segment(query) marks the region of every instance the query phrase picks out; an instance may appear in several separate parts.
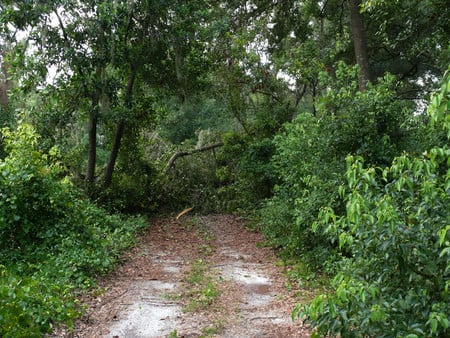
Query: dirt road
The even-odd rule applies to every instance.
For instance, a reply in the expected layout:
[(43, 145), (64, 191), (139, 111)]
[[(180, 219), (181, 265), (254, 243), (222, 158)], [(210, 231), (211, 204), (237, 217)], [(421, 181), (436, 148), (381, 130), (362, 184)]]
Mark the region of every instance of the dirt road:
[(171, 218), (152, 220), (149, 230), (140, 240), (139, 244), (128, 256), (125, 263), (100, 283), (99, 291), (86, 297), (83, 301), (88, 307), (86, 315), (77, 322), (71, 337), (139, 338), (160, 337), (310, 337), (310, 330), (299, 321), (291, 321), (291, 312), (296, 303), (310, 297), (305, 290), (294, 289), (288, 282), (278, 259), (271, 250), (260, 245), (264, 241), (259, 233), (247, 229), (239, 218), (228, 215), (190, 216), (186, 215), (178, 220)]

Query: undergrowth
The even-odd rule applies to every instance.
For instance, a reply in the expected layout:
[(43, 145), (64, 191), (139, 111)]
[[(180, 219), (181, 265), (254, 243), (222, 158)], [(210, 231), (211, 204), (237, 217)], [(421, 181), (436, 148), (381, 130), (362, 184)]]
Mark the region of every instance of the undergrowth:
[(41, 337), (63, 322), (72, 329), (74, 319), (81, 315), (83, 309), (75, 297), (81, 290), (91, 287), (97, 277), (111, 270), (124, 249), (133, 245), (136, 232), (148, 226), (146, 220), (140, 216), (124, 218), (118, 215), (109, 215), (85, 199), (81, 195), (64, 175), (64, 168), (58, 163), (58, 151), (54, 148), (48, 153), (44, 153), (38, 149), (38, 137), (30, 126), (22, 125), (15, 131), (3, 130), (2, 134), (6, 155), (0, 162), (0, 275), (0, 336), (5, 338), (10, 337)]

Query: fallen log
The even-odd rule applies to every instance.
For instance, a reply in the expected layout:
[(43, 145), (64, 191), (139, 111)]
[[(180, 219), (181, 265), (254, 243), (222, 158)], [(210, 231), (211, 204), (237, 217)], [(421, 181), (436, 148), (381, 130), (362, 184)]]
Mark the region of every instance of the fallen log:
[(198, 148), (196, 148), (191, 150), (183, 151), (176, 152), (169, 160), (164, 170), (164, 173), (166, 173), (174, 166), (175, 162), (178, 158), (187, 156), (200, 152), (202, 152), (214, 149), (223, 146), (223, 142), (220, 142), (212, 144)]

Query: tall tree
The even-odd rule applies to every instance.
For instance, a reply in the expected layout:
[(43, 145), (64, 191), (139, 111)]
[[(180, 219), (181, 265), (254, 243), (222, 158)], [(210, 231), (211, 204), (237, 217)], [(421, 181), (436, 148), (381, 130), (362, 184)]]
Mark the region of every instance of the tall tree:
[(367, 45), (365, 29), (361, 12), (360, 13), (361, 0), (347, 0), (350, 16), (350, 23), (356, 61), (359, 66), (360, 70), (359, 83), (359, 87), (360, 91), (364, 91), (366, 89), (367, 83), (371, 81), (371, 74), (369, 66), (368, 46)]
[(11, 86), (11, 82), (9, 78), (9, 68), (8, 63), (6, 59), (7, 53), (7, 48), (0, 44), (0, 112), (5, 111), (8, 107), (8, 101), (9, 103), (8, 94)]
[[(86, 0), (77, 2), (54, 1), (44, 4), (21, 1), (4, 3), (3, 22), (14, 26), (20, 30), (27, 30), (29, 38), (36, 47), (33, 51), (35, 58), (46, 69), (52, 66), (57, 68), (55, 85), (73, 98), (66, 108), (71, 109), (74, 114), (85, 115), (81, 110), (87, 110), (87, 130), (88, 140), (87, 163), (85, 179), (88, 183), (94, 182), (97, 157), (98, 135), (106, 136), (114, 124), (113, 137), (102, 144), (111, 146), (104, 178), (104, 186), (109, 186), (126, 128), (139, 114), (135, 113), (133, 93), (137, 78), (145, 79), (148, 88), (167, 87), (181, 88), (184, 92), (189, 84), (181, 79), (189, 76), (189, 68), (183, 58), (191, 56), (188, 51), (193, 50), (197, 36), (193, 36), (204, 23), (205, 10), (203, 1), (188, 3), (173, 1), (132, 2), (119, 0), (109, 1)], [(22, 16), (26, 12), (34, 14), (29, 16)], [(176, 49), (171, 41), (177, 41)], [(83, 105), (75, 104), (81, 100)], [(183, 35), (179, 32), (190, 32)]]

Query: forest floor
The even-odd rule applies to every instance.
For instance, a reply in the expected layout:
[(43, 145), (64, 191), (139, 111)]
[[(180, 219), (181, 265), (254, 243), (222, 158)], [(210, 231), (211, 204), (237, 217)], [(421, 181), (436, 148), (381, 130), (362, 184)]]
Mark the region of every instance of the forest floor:
[(87, 308), (86, 314), (76, 322), (72, 334), (61, 328), (53, 337), (97, 337), (118, 338), (183, 337), (310, 337), (312, 331), (299, 320), (292, 321), (291, 312), (296, 304), (311, 299), (313, 291), (298, 287), (286, 277), (286, 269), (271, 249), (262, 246), (263, 239), (260, 233), (248, 229), (239, 217), (228, 215), (191, 216), (186, 215), (177, 220), (173, 218), (153, 219), (147, 232), (139, 239), (139, 243), (124, 259), (124, 263), (116, 270), (100, 281), (97, 289), (82, 298), (82, 302)]

